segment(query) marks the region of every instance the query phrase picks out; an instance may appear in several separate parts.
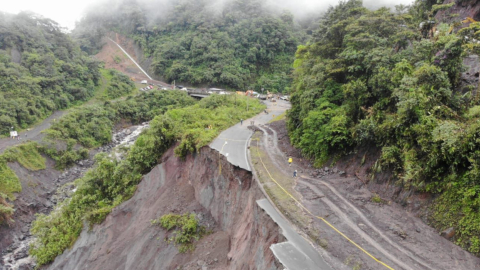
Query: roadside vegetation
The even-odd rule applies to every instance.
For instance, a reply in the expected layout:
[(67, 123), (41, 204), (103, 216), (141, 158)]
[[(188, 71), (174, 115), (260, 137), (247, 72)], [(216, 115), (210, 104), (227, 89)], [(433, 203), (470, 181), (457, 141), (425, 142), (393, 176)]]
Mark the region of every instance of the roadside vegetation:
[(134, 84), (129, 77), (123, 74), (118, 71), (111, 69), (101, 69), (100, 71), (102, 75), (102, 80), (104, 80), (102, 90), (104, 91), (99, 91), (98, 90), (99, 94), (97, 94), (99, 100), (107, 101), (108, 100), (112, 100), (133, 93), (135, 89), (135, 85)]
[(101, 77), (99, 63), (86, 55), (62, 30), (60, 26), (51, 20), (38, 15), (26, 12), (22, 12), (17, 15), (12, 15), (4, 13), (0, 14), (0, 23), (2, 27), (2, 33), (0, 37), (0, 135), (7, 135), (11, 127), (18, 129), (23, 129), (45, 118), (55, 111), (67, 108), (75, 104), (86, 101), (92, 96)]
[[(184, 107), (192, 105), (196, 102), (183, 92), (175, 91), (153, 91), (145, 92), (139, 95), (127, 97), (127, 99), (114, 102), (107, 102), (103, 105), (95, 104), (74, 108), (67, 114), (53, 123), (52, 127), (44, 131), (46, 136), (41, 143), (29, 142), (7, 149), (0, 156), (0, 222), (13, 223), (11, 217), (14, 211), (13, 202), (15, 198), (14, 193), (21, 192), (21, 184), (14, 171), (8, 167), (7, 162), (17, 162), (28, 170), (35, 171), (45, 169), (45, 158), (40, 154), (44, 154), (55, 160), (56, 168), (64, 169), (72, 165), (77, 161), (87, 159), (89, 155), (89, 149), (107, 144), (111, 141), (114, 125), (122, 120), (135, 124), (151, 120), (155, 115), (162, 114), (170, 108)], [(115, 71), (111, 78), (119, 77)]]
[(71, 165), (76, 161), (87, 158), (89, 149), (105, 145), (111, 142), (114, 126), (120, 121), (124, 121), (136, 124), (153, 119), (155, 115), (162, 114), (170, 108), (178, 108), (192, 105), (196, 102), (184, 92), (176, 91), (152, 91), (148, 92), (143, 92), (139, 95), (135, 96), (129, 96), (124, 100), (120, 100), (113, 102), (107, 102), (102, 105), (96, 104), (81, 107), (73, 109), (66, 115), (54, 123), (51, 128), (43, 132), (47, 135), (43, 143), (43, 151), (49, 156), (55, 160), (57, 168), (62, 169)]
[(451, 227), (456, 229), (455, 242), (472, 253), (480, 255), (480, 186), (478, 181), (480, 173), (480, 143), (478, 139), (480, 131), (480, 101), (474, 91), (459, 91), (460, 76), (463, 57), (468, 53), (478, 53), (478, 44), (469, 42), (478, 38), (479, 23), (473, 23), (467, 28), (455, 33), (454, 28), (460, 19), (451, 24), (437, 22), (435, 29), (427, 24), (419, 32), (418, 27), (420, 22), (433, 19), (436, 11), (448, 8), (452, 5), (433, 5), (432, 1), (416, 1), (410, 9), (399, 6), (395, 12), (385, 9), (370, 11), (362, 7), (361, 1), (349, 0), (329, 9), (322, 20), (311, 44), (299, 47), (296, 54), (293, 89), (291, 98), (292, 108), (288, 114), (288, 127), (292, 143), (299, 148), (319, 166), (336, 156), (348, 153), (356, 147), (374, 145), (381, 149), (381, 155), (373, 169), (373, 173), (386, 170), (393, 171), (397, 184), (403, 188), (435, 194), (434, 213), (431, 218), (432, 225), (441, 230)]
[(55, 111), (82, 104), (94, 97), (99, 101), (111, 100), (132, 93), (135, 87), (132, 81), (126, 76), (114, 70), (107, 70), (102, 68), (102, 64), (86, 54), (61, 28), (58, 24), (51, 20), (38, 15), (27, 12), (22, 12), (17, 15), (12, 15), (4, 13), (0, 14), (0, 23), (2, 27), (0, 38), (0, 136), (7, 136), (12, 127), (16, 130), (25, 129), (39, 122), (49, 116)]
[[(218, 10), (212, 6), (219, 6), (213, 1), (182, 0), (173, 4), (165, 2), (154, 3), (122, 0), (113, 5), (109, 2), (101, 3), (91, 9), (78, 25), (73, 34), (86, 52), (95, 53), (101, 46), (101, 36), (111, 32), (117, 32), (129, 37), (142, 48), (145, 56), (153, 58), (152, 66), (155, 73), (169, 82), (175, 81), (198, 85), (215, 85), (240, 90), (253, 89), (259, 92), (262, 88), (275, 92), (285, 92), (291, 83), (292, 64), (297, 46), (306, 40), (307, 36), (289, 12), (275, 12), (268, 8), (266, 1), (243, 0), (239, 1), (225, 1)], [(170, 10), (161, 15), (151, 14), (152, 10)]]
[(82, 230), (84, 220), (91, 225), (102, 222), (112, 209), (132, 196), (144, 173), (148, 173), (159, 161), (164, 152), (176, 143), (175, 153), (181, 157), (185, 157), (188, 153), (193, 153), (210, 142), (223, 130), (243, 119), (247, 119), (266, 108), (258, 100), (240, 96), (226, 95), (214, 95), (200, 101), (196, 104), (182, 108), (171, 109), (155, 117), (150, 123), (150, 128), (140, 135), (128, 152), (125, 159), (120, 161), (112, 158), (105, 154), (100, 154), (95, 157), (96, 163), (94, 169), (89, 170), (84, 177), (76, 181), (77, 189), (73, 196), (62, 203), (49, 215), (40, 214), (32, 225), (32, 233), (37, 239), (30, 249), (30, 253), (37, 258), (37, 264), (42, 265), (50, 262), (67, 248), (72, 246)]

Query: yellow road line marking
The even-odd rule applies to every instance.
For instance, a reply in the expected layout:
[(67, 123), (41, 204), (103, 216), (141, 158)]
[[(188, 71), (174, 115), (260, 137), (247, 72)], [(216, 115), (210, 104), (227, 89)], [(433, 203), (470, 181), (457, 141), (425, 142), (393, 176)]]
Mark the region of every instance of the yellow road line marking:
[(285, 193), (295, 201), (298, 205), (312, 216), (315, 218), (322, 220), (322, 221), (334, 230), (351, 243), (360, 250), (377, 262), (387, 268), (387, 269), (394, 270), (394, 269), (380, 260), (376, 258), (367, 251), (344, 234), (326, 220), (322, 217), (314, 215), (311, 211), (310, 211), (303, 205), (292, 195), (275, 180), (272, 176), (264, 163), (262, 158), (261, 157), (258, 148), (259, 148), (257, 145), (257, 153), (261, 162), (263, 166), (267, 172), (271, 180), (277, 184)]

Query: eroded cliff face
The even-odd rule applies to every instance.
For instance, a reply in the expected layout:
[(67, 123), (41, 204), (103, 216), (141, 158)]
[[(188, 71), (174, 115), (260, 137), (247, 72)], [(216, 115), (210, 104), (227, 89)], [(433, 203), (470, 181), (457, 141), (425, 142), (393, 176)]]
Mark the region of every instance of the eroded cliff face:
[[(183, 161), (174, 156), (172, 147), (162, 158), (162, 163), (145, 176), (133, 197), (116, 208), (102, 224), (94, 226), (91, 231), (85, 229), (73, 247), (57, 258), (48, 269), (280, 269), (281, 265), (275, 259), (269, 247), (273, 244), (284, 240), (277, 225), (257, 206), (256, 201), (264, 196), (249, 172), (235, 167), (230, 164), (214, 150), (205, 147), (198, 154), (189, 156)], [(176, 247), (163, 241), (167, 234), (164, 230), (150, 224), (151, 220), (171, 212), (176, 213), (195, 212), (202, 225), (213, 232), (197, 242), (195, 252), (180, 254)]]
[[(478, 5), (480, 1), (476, 0), (465, 0), (461, 1), (451, 0), (444, 0), (442, 4), (449, 4), (454, 2), (455, 4), (450, 8), (446, 10), (442, 10), (438, 11), (435, 15), (435, 19), (439, 22), (445, 22), (449, 23), (460, 20), (464, 20), (468, 17), (480, 22), (480, 6)], [(464, 23), (464, 27), (470, 23)], [(449, 16), (454, 15), (456, 16)]]

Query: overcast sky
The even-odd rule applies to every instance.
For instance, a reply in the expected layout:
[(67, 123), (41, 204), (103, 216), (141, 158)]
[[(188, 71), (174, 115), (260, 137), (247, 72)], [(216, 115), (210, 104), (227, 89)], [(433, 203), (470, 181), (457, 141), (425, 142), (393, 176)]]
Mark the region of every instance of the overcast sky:
[[(0, 11), (16, 14), (22, 11), (31, 11), (58, 22), (61, 26), (66, 27), (70, 30), (74, 29), (75, 22), (81, 18), (85, 8), (94, 3), (100, 0), (1, 0), (2, 4), (0, 6)], [(273, 0), (273, 2), (281, 3), (281, 5), (297, 14), (302, 14), (317, 9), (324, 9), (339, 2), (336, 0)], [(391, 6), (403, 3), (404, 4), (409, 4), (413, 2), (413, 0), (364, 0), (364, 3), (367, 7), (372, 5), (376, 7), (380, 5), (384, 5)]]

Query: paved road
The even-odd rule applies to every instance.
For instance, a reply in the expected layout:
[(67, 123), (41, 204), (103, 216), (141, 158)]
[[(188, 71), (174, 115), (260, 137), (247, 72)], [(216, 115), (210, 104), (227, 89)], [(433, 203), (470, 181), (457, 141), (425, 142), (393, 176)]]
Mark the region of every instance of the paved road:
[(264, 101), (268, 108), (269, 113), (267, 114), (262, 113), (250, 119), (244, 120), (242, 124), (240, 123), (222, 132), (210, 145), (210, 147), (218, 151), (223, 155), (226, 156), (228, 161), (232, 164), (240, 167), (246, 170), (251, 171), (247, 158), (247, 149), (248, 141), (253, 133), (248, 127), (253, 120), (255, 125), (261, 124), (265, 124), (272, 120), (276, 116), (281, 114), (290, 108), (290, 103), (285, 101), (280, 100), (277, 102), (273, 103), (269, 101)]
[[(269, 214), (272, 218), (282, 229), (283, 235), (287, 238), (286, 242), (273, 245), (270, 248), (278, 259), (287, 269), (294, 270), (330, 270), (332, 269), (309, 243), (293, 229), (291, 225), (286, 221), (266, 199), (257, 201), (257, 204)], [(280, 100), (274, 103), (268, 101), (264, 101), (268, 108), (269, 114), (262, 113), (250, 119), (244, 120), (243, 124), (239, 123), (221, 133), (209, 146), (218, 151), (223, 155), (226, 156), (228, 161), (232, 164), (247, 170), (251, 172), (247, 157), (247, 150), (248, 141), (253, 133), (248, 127), (253, 120), (255, 125), (259, 125), (267, 123), (290, 108), (290, 103), (285, 101)]]
[[(65, 114), (65, 111), (57, 111), (53, 113), (53, 114), (38, 125), (29, 129), (30, 130), (24, 131), (19, 133), (20, 137), (20, 140), (15, 140), (7, 138), (0, 139), (0, 155), (7, 148), (24, 142), (27, 140), (39, 141), (45, 136), (41, 132), (51, 126), (51, 122), (55, 119), (58, 119)], [(27, 136), (24, 135), (27, 134)]]
[(257, 204), (266, 211), (269, 216), (279, 225), (282, 230), (282, 234), (287, 238), (287, 242), (276, 244), (270, 247), (274, 254), (287, 269), (296, 270), (332, 270), (332, 269), (312, 246), (303, 237), (298, 234), (284, 218), (280, 216), (276, 210), (267, 199), (257, 200)]

